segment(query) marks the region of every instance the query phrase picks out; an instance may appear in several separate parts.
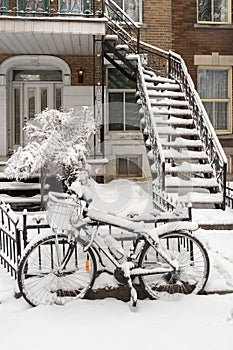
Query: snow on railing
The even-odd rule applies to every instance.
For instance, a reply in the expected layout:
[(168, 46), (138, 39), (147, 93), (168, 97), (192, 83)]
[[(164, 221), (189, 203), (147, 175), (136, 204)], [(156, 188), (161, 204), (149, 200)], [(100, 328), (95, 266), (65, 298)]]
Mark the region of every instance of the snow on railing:
[(227, 158), (225, 154), (217, 136), (207, 113), (204, 107), (200, 97), (196, 90), (193, 82), (191, 77), (188, 72), (187, 68), (184, 61), (181, 56), (169, 50), (169, 77), (176, 79), (180, 83), (182, 88), (185, 93), (191, 109), (193, 118), (197, 128), (199, 132), (200, 138), (203, 143), (207, 155), (208, 155), (210, 163), (215, 173), (217, 181), (218, 181), (219, 189), (223, 194), (223, 198), (222, 209), (225, 209), (226, 189), (226, 180), (227, 162)]
[(147, 137), (146, 144), (151, 150), (153, 153), (153, 163), (154, 171), (158, 180), (161, 189), (164, 190), (165, 186), (165, 158), (157, 129), (157, 128), (150, 101), (143, 72), (143, 68), (139, 57), (138, 60), (138, 91), (140, 100), (137, 102), (141, 104), (141, 111), (140, 111), (143, 116), (141, 120), (141, 125), (143, 133)]
[(175, 79), (179, 82), (184, 92), (189, 103), (192, 114), (196, 127), (199, 132), (200, 138), (204, 145), (207, 156), (208, 155), (210, 163), (216, 176), (218, 183), (219, 189), (223, 194), (222, 210), (225, 210), (226, 190), (227, 159), (225, 154), (205, 109), (199, 95), (196, 90), (191, 77), (188, 72), (187, 68), (184, 61), (181, 56), (171, 51), (166, 51), (141, 41), (140, 42), (140, 54), (144, 55), (144, 59), (148, 68), (149, 68), (157, 74), (160, 75)]
[(9, 205), (1, 201), (0, 204), (0, 216), (1, 214), (0, 223), (0, 262), (3, 266), (10, 274), (16, 278), (17, 272), (18, 263), (21, 255), (21, 248), (22, 242), (21, 235), (20, 231), (18, 227), (18, 218), (11, 209)]

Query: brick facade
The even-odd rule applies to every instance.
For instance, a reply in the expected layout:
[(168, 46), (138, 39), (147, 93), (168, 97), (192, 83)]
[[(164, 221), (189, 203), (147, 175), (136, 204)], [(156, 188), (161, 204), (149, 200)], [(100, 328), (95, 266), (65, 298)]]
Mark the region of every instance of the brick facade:
[(141, 31), (141, 39), (149, 44), (154, 45), (165, 50), (171, 49), (172, 41), (172, 34), (171, 27), (172, 23), (171, 12), (171, 0), (144, 0), (143, 5), (143, 25)]
[[(230, 24), (197, 24), (197, 0), (176, 0), (172, 2), (172, 49), (182, 56), (188, 68), (188, 70), (195, 84), (197, 84), (197, 70), (198, 66), (194, 64), (194, 56), (203, 55), (213, 56), (213, 55), (225, 57), (229, 64), (225, 63), (226, 68), (232, 66), (233, 58), (233, 11), (231, 11), (232, 19)], [(220, 135), (219, 138), (228, 158), (229, 156), (229, 162), (233, 164), (233, 134), (228, 135)], [(232, 165), (228, 169), (232, 171)], [(214, 59), (212, 65), (214, 66)], [(233, 110), (231, 117), (233, 116)]]

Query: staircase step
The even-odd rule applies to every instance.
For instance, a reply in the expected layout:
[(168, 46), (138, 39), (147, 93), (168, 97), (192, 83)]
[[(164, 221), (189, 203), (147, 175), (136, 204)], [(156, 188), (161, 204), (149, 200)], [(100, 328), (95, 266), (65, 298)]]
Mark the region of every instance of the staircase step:
[(183, 92), (171, 91), (168, 90), (160, 91), (149, 90), (148, 93), (148, 94), (150, 98), (154, 97), (163, 98), (167, 97), (176, 98), (185, 98), (185, 94)]
[(150, 82), (146, 82), (145, 84), (147, 89), (162, 90), (180, 90), (180, 88), (179, 84), (163, 83), (158, 83), (156, 86), (155, 84)]
[(116, 44), (118, 39), (118, 35), (112, 34), (107, 34), (104, 39), (104, 42), (108, 42), (112, 47), (115, 47)]
[(152, 107), (152, 110), (153, 114), (164, 115), (181, 116), (190, 116), (191, 114), (191, 110), (187, 109), (172, 108), (160, 107), (162, 108), (156, 107)]
[(169, 117), (171, 118), (160, 117), (156, 117), (156, 125), (162, 124), (165, 125), (172, 125), (183, 126), (192, 125), (194, 124), (193, 119), (185, 119), (172, 116)]
[(150, 102), (152, 106), (174, 106), (188, 107), (189, 105), (188, 101), (182, 100), (176, 100), (168, 98), (161, 98), (153, 99), (155, 98), (150, 98)]
[(177, 84), (175, 80), (154, 75), (153, 76), (146, 74), (144, 74), (144, 78), (146, 82), (152, 82), (157, 84), (158, 83), (162, 83)]
[(165, 164), (165, 172), (168, 173), (202, 173), (200, 174), (209, 173), (207, 174), (213, 173), (213, 169), (210, 164), (196, 164), (185, 162), (184, 162), (180, 165), (178, 165), (174, 166), (170, 163)]
[(184, 160), (208, 160), (208, 157), (204, 151), (197, 151), (181, 150), (180, 152), (174, 149), (167, 149), (163, 151), (164, 153), (165, 159)]
[(166, 176), (165, 179), (165, 185), (166, 189), (173, 188), (211, 188), (218, 187), (218, 184), (216, 178), (190, 178), (187, 180), (182, 179), (178, 177)]
[(161, 142), (163, 146), (168, 147), (182, 148), (191, 147), (203, 147), (201, 140), (189, 140), (181, 137), (177, 137), (175, 141), (169, 141), (161, 139)]
[(178, 198), (179, 202), (185, 203), (187, 204), (191, 202), (193, 205), (198, 204), (203, 206), (204, 204), (208, 205), (213, 204), (211, 205), (222, 204), (223, 200), (223, 196), (222, 193), (205, 193), (195, 192), (191, 192), (183, 196), (179, 196)]
[(162, 135), (171, 135), (171, 136), (175, 135), (177, 136), (181, 135), (186, 136), (195, 136), (199, 135), (198, 130), (196, 129), (177, 128), (173, 128), (172, 126), (159, 127), (158, 125), (157, 129), (159, 134)]

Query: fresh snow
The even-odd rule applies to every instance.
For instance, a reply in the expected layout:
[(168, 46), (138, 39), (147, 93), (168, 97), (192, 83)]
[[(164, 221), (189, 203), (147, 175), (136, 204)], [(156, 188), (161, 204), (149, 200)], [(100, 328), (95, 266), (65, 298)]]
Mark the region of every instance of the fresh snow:
[[(144, 348), (150, 350), (157, 348), (178, 350), (186, 348), (190, 350), (233, 350), (233, 294), (210, 294), (206, 296), (192, 295), (153, 301), (149, 300), (139, 300), (136, 309), (132, 310), (130, 302), (125, 302), (111, 298), (100, 300), (78, 300), (64, 306), (39, 306), (32, 309), (22, 298), (18, 299), (14, 297), (17, 287), (15, 282), (0, 265), (0, 336), (1, 348), (5, 350), (23, 349), (28, 350), (37, 350), (53, 348), (57, 350), (69, 349), (74, 347), (100, 350), (111, 349), (115, 350), (120, 348), (140, 350)], [(151, 198), (149, 194), (150, 185), (145, 183), (141, 185), (125, 180), (117, 181), (102, 185), (93, 182), (94, 195), (91, 207), (104, 211), (110, 211), (122, 217), (147, 214), (153, 209)], [(210, 277), (205, 289), (210, 292), (233, 292), (233, 231), (227, 230), (208, 230), (198, 229), (194, 234), (200, 239), (206, 247), (210, 258)], [(225, 222), (226, 218), (233, 224), (233, 211), (229, 209), (225, 212), (217, 210), (201, 210), (195, 209), (193, 213), (193, 222), (199, 222), (204, 221)], [(106, 287), (110, 288), (117, 285), (112, 276), (100, 276), (95, 283), (94, 288)], [(42, 213), (30, 214), (38, 218)]]

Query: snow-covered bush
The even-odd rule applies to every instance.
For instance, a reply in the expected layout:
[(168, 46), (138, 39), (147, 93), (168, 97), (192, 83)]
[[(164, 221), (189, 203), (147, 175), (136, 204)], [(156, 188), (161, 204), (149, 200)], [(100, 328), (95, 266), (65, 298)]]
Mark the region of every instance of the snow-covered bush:
[(96, 132), (96, 123), (95, 123), (92, 109), (87, 107), (82, 107), (76, 114), (72, 109), (65, 111), (60, 111), (53, 109), (47, 109), (35, 116), (35, 118), (27, 123), (24, 129), (26, 135), (27, 143), (26, 147), (20, 147), (11, 157), (8, 161), (5, 169), (5, 173), (9, 178), (24, 179), (28, 178), (42, 168), (54, 167), (61, 170), (57, 175), (65, 179), (66, 184), (70, 184), (73, 180), (77, 178), (78, 174), (88, 172), (89, 168), (86, 161), (87, 148), (90, 137)]

